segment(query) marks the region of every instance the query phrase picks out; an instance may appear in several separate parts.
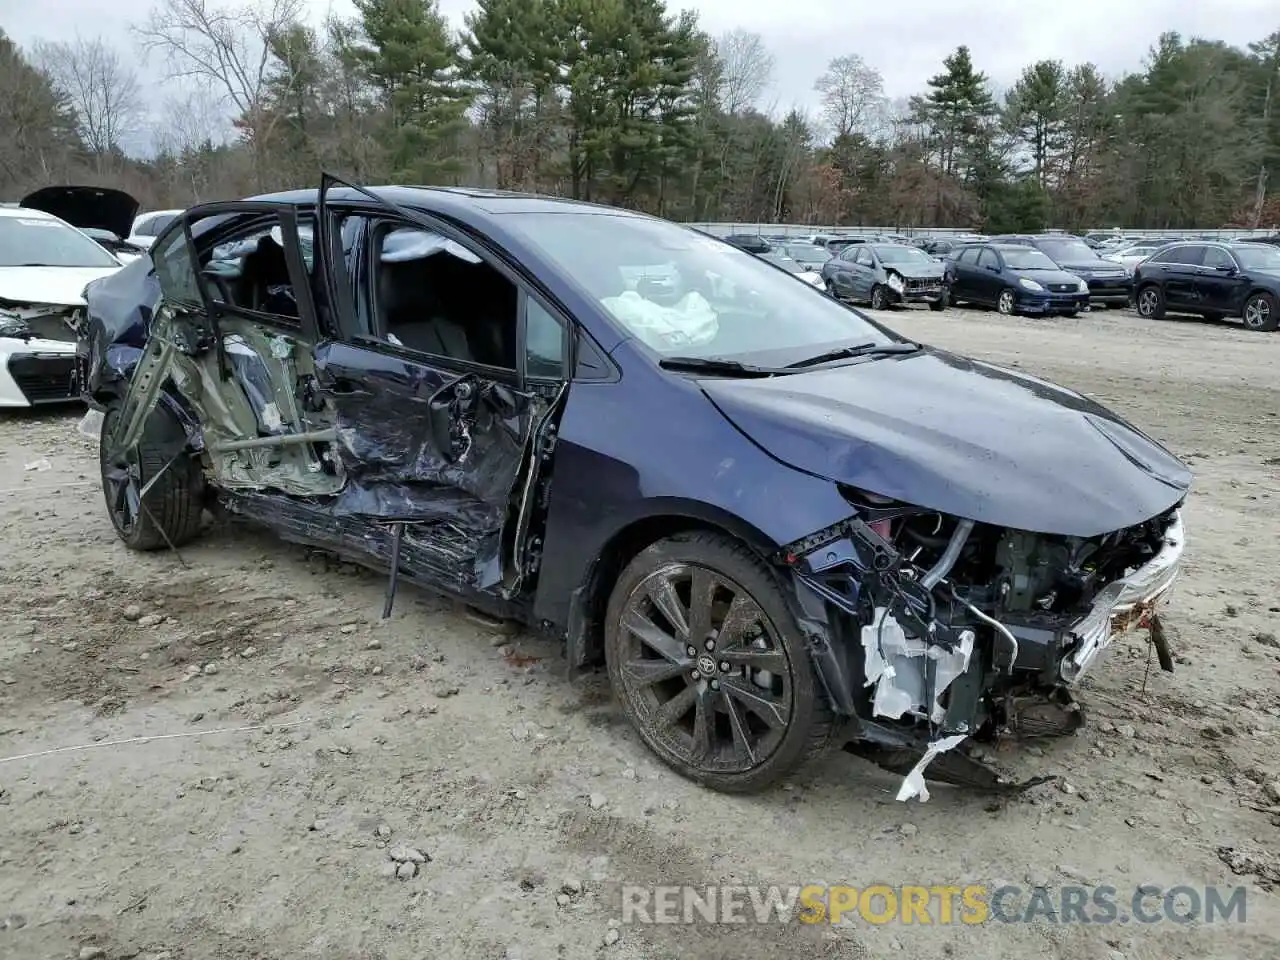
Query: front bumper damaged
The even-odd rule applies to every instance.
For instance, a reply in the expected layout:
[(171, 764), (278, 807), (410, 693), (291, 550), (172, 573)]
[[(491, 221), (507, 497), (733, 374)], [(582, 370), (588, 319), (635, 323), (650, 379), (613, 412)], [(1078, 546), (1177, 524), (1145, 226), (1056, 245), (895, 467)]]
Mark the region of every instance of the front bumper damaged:
[[(1151, 558), (1095, 590), (1085, 612), (1007, 614), (947, 580), (974, 524), (959, 520), (948, 546), (928, 570), (916, 567), (879, 533), (887, 527), (873, 515), (854, 518), (785, 547), (774, 560), (792, 572), (801, 618), (820, 680), (836, 711), (849, 719), (847, 749), (905, 776), (897, 799), (929, 799), (923, 777), (998, 791), (1016, 791), (1044, 782), (1044, 778), (1019, 783), (1006, 780), (971, 756), (969, 738), (1013, 732), (1022, 737), (1066, 732), (1083, 719), (1070, 692), (1118, 638), (1146, 626), (1151, 632), (1163, 669), (1173, 670), (1157, 611), (1176, 580), (1185, 542), (1180, 512), (1173, 511)], [(1037, 700), (1026, 728), (1019, 726), (1026, 702)], [(1044, 717), (1058, 717), (1057, 728)]]
[(1153, 559), (1127, 576), (1104, 587), (1095, 598), (1091, 611), (1071, 627), (1069, 633), (1079, 642), (1061, 662), (1060, 675), (1065, 682), (1076, 683), (1083, 677), (1116, 638), (1144, 626), (1153, 626), (1152, 619), (1158, 616), (1157, 607), (1168, 594), (1178, 576), (1184, 545), (1184, 531), (1180, 512), (1165, 533), (1163, 547)]

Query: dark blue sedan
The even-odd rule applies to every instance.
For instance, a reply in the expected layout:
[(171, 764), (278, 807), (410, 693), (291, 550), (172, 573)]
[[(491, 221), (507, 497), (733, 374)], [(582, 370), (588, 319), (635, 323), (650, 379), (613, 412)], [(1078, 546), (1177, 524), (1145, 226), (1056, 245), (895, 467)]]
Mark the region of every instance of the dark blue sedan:
[(722, 791), (761, 790), (833, 743), (909, 772), (899, 797), (925, 796), (921, 771), (939, 779), (999, 783), (960, 743), (1015, 729), (1068, 733), (1080, 722), (1069, 693), (1119, 633), (1150, 623), (1178, 568), (1189, 471), (1160, 445), (1088, 399), (1037, 379), (909, 341), (744, 251), (671, 222), (589, 204), (479, 190), (391, 187), (368, 190), (327, 179), (323, 188), (188, 209), (142, 259), (91, 287), (78, 347), (85, 398), (103, 413), (101, 461), (106, 510), (120, 538), (133, 550), (179, 548), (202, 532), (202, 508), (217, 509), (386, 573), (386, 617), (404, 580), (564, 641), (571, 669), (604, 665), (624, 711), (651, 750), (681, 773)]
[(1058, 267), (1047, 255), (1032, 247), (1011, 244), (981, 243), (964, 245), (952, 251), (947, 262), (952, 301), (995, 307), (1002, 314), (1057, 314), (1072, 316), (1089, 307), (1089, 288), (1086, 282)]

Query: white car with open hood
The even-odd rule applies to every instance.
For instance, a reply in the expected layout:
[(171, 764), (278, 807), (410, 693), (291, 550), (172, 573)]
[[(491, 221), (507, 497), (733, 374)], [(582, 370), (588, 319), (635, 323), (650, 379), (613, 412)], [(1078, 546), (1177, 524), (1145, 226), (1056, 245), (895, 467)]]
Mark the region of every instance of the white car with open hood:
[(12, 408), (78, 400), (79, 391), (74, 379), (76, 355), (74, 316), (85, 304), (83, 293), (89, 283), (118, 271), (123, 265), (100, 244), (53, 213), (26, 207), (0, 207), (0, 408)]

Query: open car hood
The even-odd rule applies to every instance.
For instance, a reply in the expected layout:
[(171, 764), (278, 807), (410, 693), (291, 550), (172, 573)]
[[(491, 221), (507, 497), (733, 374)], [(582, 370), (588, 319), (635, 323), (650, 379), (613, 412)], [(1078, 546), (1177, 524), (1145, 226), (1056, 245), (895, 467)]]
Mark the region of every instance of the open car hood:
[(134, 218), (140, 206), (137, 200), (123, 191), (110, 188), (86, 186), (49, 186), (33, 192), (22, 199), (19, 206), (45, 212), (57, 217), (78, 228), (92, 228), (109, 231), (117, 237), (124, 238), (130, 235)]
[(869, 492), (982, 523), (1045, 534), (1094, 536), (1128, 527), (1154, 517), (1183, 499), (1191, 483), (1190, 471), (1162, 446), (1087, 398), (1035, 378), (926, 347), (922, 353), (887, 357), (768, 379), (704, 379), (700, 385), (707, 396), (735, 426), (778, 460), (804, 471)]

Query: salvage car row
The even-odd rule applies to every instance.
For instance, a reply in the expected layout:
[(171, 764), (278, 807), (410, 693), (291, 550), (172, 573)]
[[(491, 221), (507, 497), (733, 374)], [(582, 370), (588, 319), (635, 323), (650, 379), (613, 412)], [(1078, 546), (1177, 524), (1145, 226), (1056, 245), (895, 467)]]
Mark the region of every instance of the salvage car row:
[(951, 305), (990, 307), (1003, 314), (1074, 316), (1087, 309), (1135, 306), (1143, 317), (1162, 319), (1168, 312), (1191, 313), (1210, 319), (1239, 318), (1247, 329), (1268, 332), (1280, 325), (1280, 245), (1258, 242), (1163, 238), (1107, 247), (1062, 233), (959, 238), (922, 244), (899, 237), (821, 237), (768, 240), (744, 235), (730, 236), (727, 242), (788, 268), (841, 300), (866, 304), (875, 309), (921, 302), (939, 311)]

